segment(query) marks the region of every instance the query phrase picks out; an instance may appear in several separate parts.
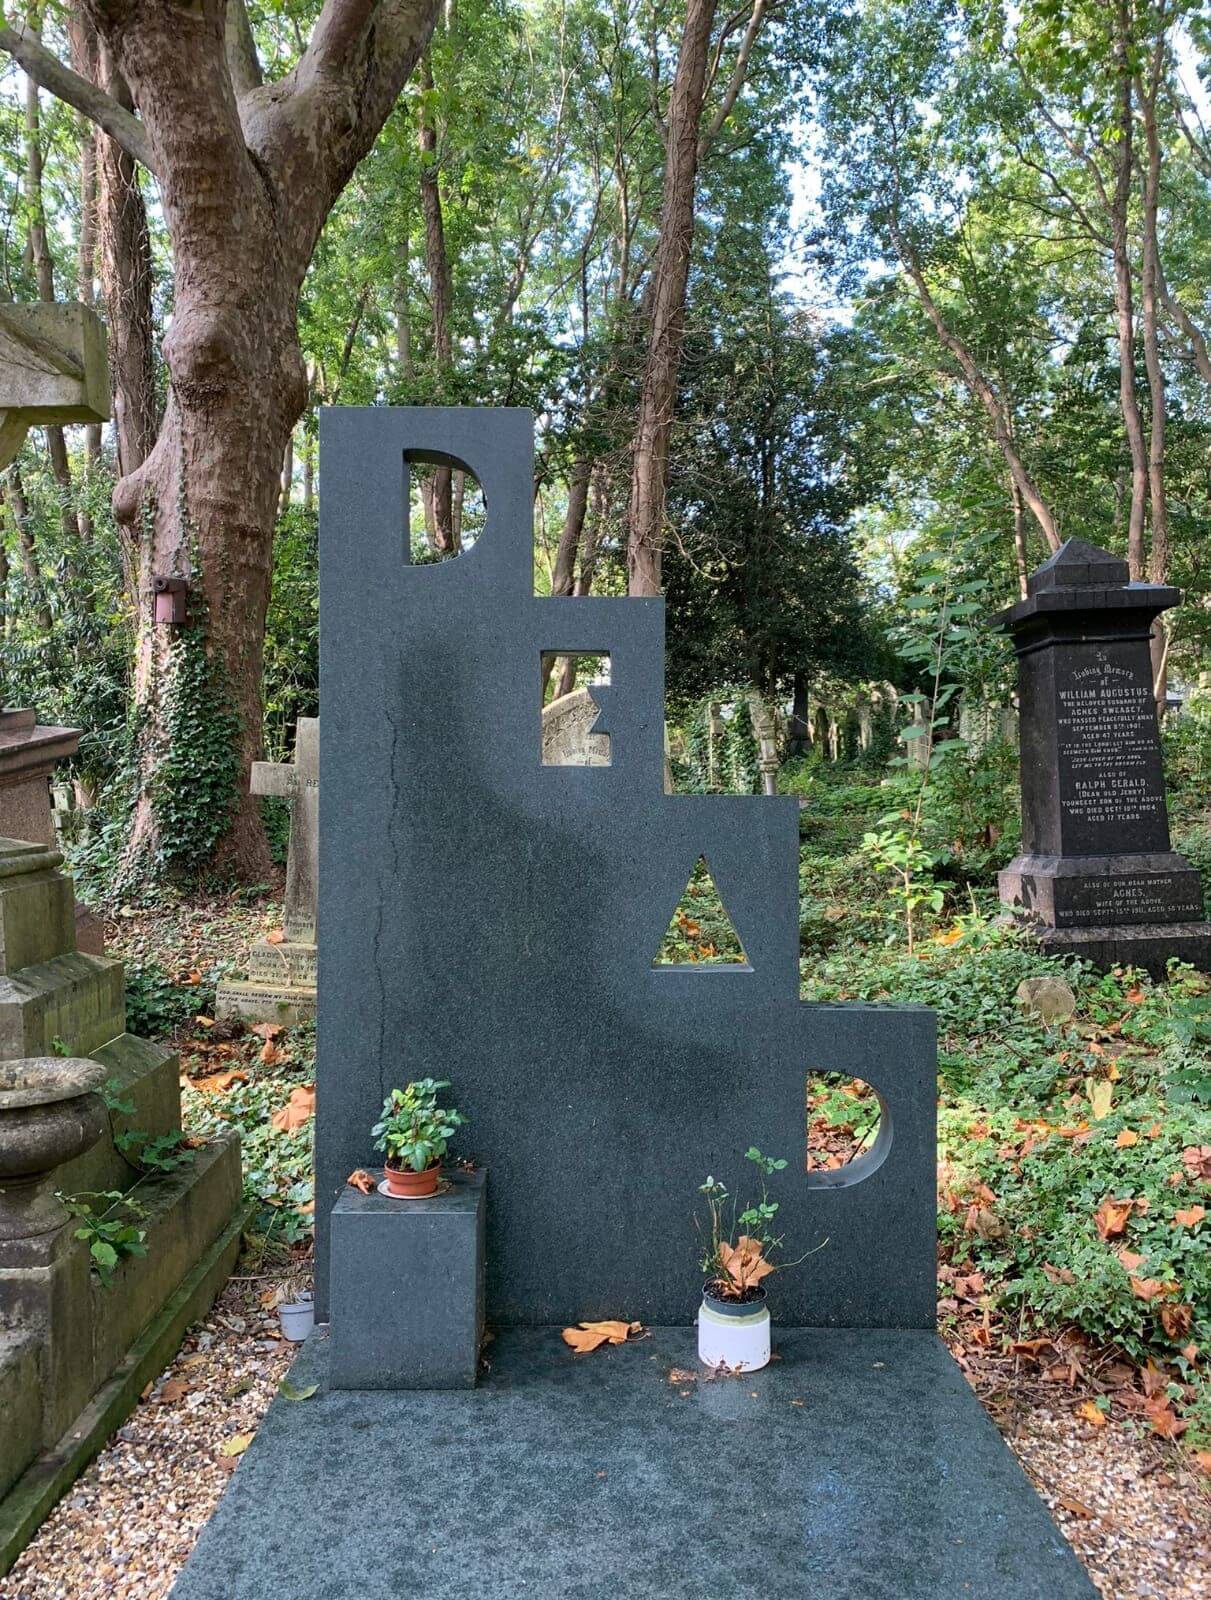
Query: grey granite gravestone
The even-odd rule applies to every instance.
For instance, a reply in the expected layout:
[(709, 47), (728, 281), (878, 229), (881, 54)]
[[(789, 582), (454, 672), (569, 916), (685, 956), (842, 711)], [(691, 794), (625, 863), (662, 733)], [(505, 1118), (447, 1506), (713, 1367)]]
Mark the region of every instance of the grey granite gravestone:
[[(688, 1321), (700, 1290), (693, 1213), (707, 1173), (739, 1176), (748, 1145), (788, 1158), (800, 1179), (783, 1187), (781, 1220), (796, 1251), (831, 1242), (780, 1289), (780, 1313), (789, 1321), (858, 1326), (932, 1326), (934, 1318), (934, 1022), (927, 1010), (805, 1005), (798, 998), (797, 802), (789, 797), (666, 795), (663, 791), (663, 601), (544, 598), (532, 595), (532, 419), (526, 411), (329, 409), (322, 417), (321, 655), (323, 803), (317, 1148), (317, 1309), (327, 1312), (329, 1214), (350, 1171), (371, 1161), (369, 1130), (388, 1089), (415, 1076), (447, 1077), (470, 1126), (460, 1144), (490, 1170), (486, 1300), (488, 1320), (531, 1325), (626, 1313), (647, 1323)], [(541, 753), (540, 666), (544, 652), (609, 655), (609, 685), (592, 690), (611, 749), (609, 766), (544, 766)], [(410, 565), (406, 460), (456, 465), (479, 478), (488, 512), (475, 549), (445, 563)], [(837, 1071), (869, 1081), (885, 1107), (878, 1141), (844, 1176), (806, 1171), (806, 1076), (813, 1071)], [(704, 856), (749, 959), (727, 967), (653, 966), (663, 935), (699, 856)]]
[[(174, 1600), (375, 1600), (397, 1592), (401, 1570), (436, 1598), (621, 1594), (632, 1600), (798, 1600), (1096, 1600), (1095, 1592), (935, 1333), (934, 1019), (922, 1010), (800, 1004), (797, 965), (797, 807), (793, 798), (673, 796), (662, 793), (663, 602), (536, 599), (531, 592), (531, 418), (524, 412), (372, 410), (322, 413), (321, 663), (324, 701), (317, 1214), (321, 1247), (351, 1251), (333, 1269), (334, 1322), (308, 1340), (291, 1378), (308, 1403), (276, 1399), (173, 1591)], [(424, 1218), (348, 1191), (346, 1175), (369, 1160), (369, 1126), (391, 1084), (428, 1073), (453, 1078), (470, 1150), (487, 1166), (487, 1316), (495, 1326), (476, 1387), (441, 1392), (344, 1389), (341, 1306), (369, 1302), (378, 1319), (443, 1316), (450, 1290), (440, 1257), (399, 1266), (399, 1240)], [(777, 1187), (789, 1243), (828, 1246), (775, 1284), (778, 1361), (760, 1373), (698, 1382), (691, 1319), (700, 1288), (691, 1215), (705, 1174), (735, 1174), (748, 1142), (792, 1158)], [(594, 691), (611, 744), (608, 767), (542, 765), (540, 656), (549, 651), (611, 654), (611, 687)], [(446, 563), (409, 569), (405, 458), (462, 466), (480, 478), (489, 520), (473, 551)], [(806, 1173), (807, 1074), (831, 1068), (865, 1078), (884, 1108), (876, 1146), (843, 1171)], [(667, 920), (703, 854), (749, 956), (743, 966), (653, 967)], [(546, 1324), (604, 1316), (642, 1319), (646, 1336), (581, 1359)], [(393, 1383), (400, 1364), (399, 1329), (379, 1334)]]
[(1129, 582), (1126, 562), (1082, 540), (1072, 539), (1030, 577), (1027, 598), (991, 619), (1012, 635), (1019, 668), (1023, 849), (999, 877), (1001, 901), (1035, 924), (1046, 949), (1083, 956), (1102, 969), (1121, 963), (1142, 967), (1161, 977), (1172, 956), (1211, 969), (1211, 924), (1205, 921), (1200, 875), (1170, 844), (1160, 737), (1153, 692), (1149, 641), (1154, 618), (1181, 600), (1176, 588)]
[(253, 1021), (293, 1023), (316, 1014), (319, 758), (319, 718), (297, 719), (294, 764), (254, 762), (251, 769), (251, 793), (290, 798), (291, 811), (282, 936), (257, 939), (247, 958), (247, 980), (226, 980), (217, 987), (216, 1008), (218, 1017), (238, 1016)]

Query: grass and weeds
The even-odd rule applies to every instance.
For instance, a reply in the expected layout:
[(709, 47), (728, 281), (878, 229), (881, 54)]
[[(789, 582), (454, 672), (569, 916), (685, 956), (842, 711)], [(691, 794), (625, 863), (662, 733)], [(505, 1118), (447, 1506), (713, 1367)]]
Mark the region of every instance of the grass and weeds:
[[(1074, 1381), (1098, 1366), (1118, 1376), (1105, 1394), (1156, 1430), (1200, 1448), (1211, 1446), (1211, 1220), (1211, 982), (1188, 968), (1176, 968), (1165, 985), (1129, 969), (1101, 975), (1079, 962), (1049, 959), (998, 916), (991, 867), (950, 886), (939, 913), (920, 912), (916, 949), (906, 952), (902, 916), (861, 844), (873, 822), (901, 804), (908, 780), (816, 765), (792, 784), (807, 802), (801, 819), (801, 980), (804, 999), (930, 1005), (938, 1020), (940, 1305), (944, 1332), (986, 1347), (996, 1341), (1041, 1365), (1051, 1361)], [(1069, 1021), (1049, 1026), (1025, 1011), (1015, 997), (1023, 978), (1061, 976), (1072, 988), (1077, 1007)], [(853, 1099), (855, 1138), (868, 1108)]]

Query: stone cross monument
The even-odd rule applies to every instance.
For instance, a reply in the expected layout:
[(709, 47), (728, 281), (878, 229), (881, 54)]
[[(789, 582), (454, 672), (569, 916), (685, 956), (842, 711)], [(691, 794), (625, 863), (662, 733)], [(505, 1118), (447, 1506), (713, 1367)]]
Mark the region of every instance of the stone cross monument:
[(301, 718), (297, 721), (294, 765), (256, 761), (252, 766), (251, 789), (254, 794), (287, 797), (292, 803), (282, 938), (267, 937), (256, 942), (248, 955), (248, 981), (226, 981), (217, 988), (217, 1012), (220, 1017), (240, 1016), (249, 1020), (293, 1022), (315, 1013), (318, 856), (319, 718)]
[(1126, 562), (1080, 539), (1071, 539), (1029, 578), (1028, 597), (991, 620), (1012, 634), (1019, 667), (1023, 851), (999, 876), (1001, 901), (1037, 925), (1045, 948), (1082, 956), (1102, 968), (1131, 963), (1162, 977), (1171, 956), (1211, 969), (1211, 925), (1205, 921), (1199, 873), (1171, 848), (1149, 644), (1153, 620), (1182, 597), (1173, 587), (1129, 582)]

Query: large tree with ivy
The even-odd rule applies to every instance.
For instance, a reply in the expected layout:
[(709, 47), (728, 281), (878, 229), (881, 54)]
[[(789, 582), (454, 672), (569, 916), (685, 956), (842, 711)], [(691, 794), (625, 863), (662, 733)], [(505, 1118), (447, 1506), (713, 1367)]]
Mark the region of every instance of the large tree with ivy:
[[(150, 451), (114, 487), (114, 509), (130, 550), (140, 615), (135, 680), (140, 788), (131, 840), (132, 858), (197, 857), (196, 841), (162, 838), (166, 711), (186, 689), (177, 679), (186, 649), (152, 621), (155, 578), (185, 577), (191, 591), (190, 623), (209, 670), (189, 673), (191, 726), (237, 719), (238, 741), (227, 792), (194, 820), (211, 834), (204, 855), (256, 877), (269, 865), (264, 833), (246, 778), (262, 739), (262, 655), (280, 469), (287, 440), (309, 397), (297, 326), (299, 292), (327, 216), (379, 133), (433, 29), (437, 0), (324, 0), (304, 49), (285, 73), (266, 77), (242, 0), (80, 0), (72, 19), (82, 38), (79, 73), (64, 65), (28, 26), (5, 26), (0, 39), (31, 79), (76, 108), (156, 180), (173, 263), (172, 322), (163, 346), (168, 398)], [(127, 307), (111, 300), (109, 314), (121, 337)]]

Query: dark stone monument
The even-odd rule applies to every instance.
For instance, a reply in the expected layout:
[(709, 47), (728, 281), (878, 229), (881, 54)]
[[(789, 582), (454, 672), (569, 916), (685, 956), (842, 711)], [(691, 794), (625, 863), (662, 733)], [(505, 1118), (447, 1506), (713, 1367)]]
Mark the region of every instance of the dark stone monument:
[(331, 1388), (376, 1390), (469, 1388), (476, 1384), (483, 1327), (485, 1196), (484, 1172), (454, 1172), (435, 1197), (402, 1203), (372, 1190), (367, 1194), (348, 1186), (332, 1212), (332, 1302), (340, 1313), (332, 1318)]
[(1149, 641), (1154, 617), (1181, 601), (1178, 589), (1128, 581), (1127, 563), (1081, 540), (1071, 539), (1029, 578), (1028, 597), (991, 620), (1011, 633), (1019, 663), (1023, 852), (999, 875), (1001, 901), (1037, 925), (1046, 949), (1081, 956), (1101, 968), (1130, 963), (1162, 977), (1171, 956), (1211, 968), (1211, 925), (1205, 921), (1199, 873), (1170, 846), (1160, 739), (1152, 683)]
[[(925, 1010), (801, 1003), (798, 982), (797, 801), (663, 793), (663, 601), (537, 598), (532, 593), (532, 417), (523, 411), (342, 409), (322, 413), (321, 632), (323, 801), (321, 814), (317, 1304), (333, 1316), (305, 1345), (293, 1381), (317, 1389), (306, 1405), (276, 1400), (176, 1586), (174, 1600), (310, 1600), (394, 1594), (401, 1570), (435, 1596), (621, 1595), (920, 1600), (1095, 1600), (1095, 1592), (935, 1333), (935, 1057), (933, 1016)], [(389, 1088), (425, 1074), (448, 1079), (469, 1123), (460, 1143), (486, 1170), (486, 1317), (492, 1328), (479, 1385), (443, 1391), (343, 1388), (377, 1359), (362, 1318), (400, 1319), (424, 1345), (445, 1317), (452, 1287), (412, 1205), (352, 1194), (345, 1178), (370, 1160), (370, 1127)], [(789, 1251), (825, 1247), (773, 1282), (778, 1361), (740, 1380), (698, 1381), (692, 1320), (701, 1290), (693, 1212), (706, 1174), (738, 1178), (748, 1144), (790, 1160), (776, 1187)], [(593, 735), (610, 735), (608, 766), (543, 764), (540, 661), (547, 652), (611, 656)], [(488, 523), (471, 551), (444, 563), (410, 567), (406, 461), (462, 467), (481, 481)], [(821, 1070), (863, 1077), (879, 1094), (882, 1121), (874, 1147), (842, 1171), (807, 1170), (807, 1078)], [(682, 967), (653, 964), (671, 914), (702, 855), (741, 938), (744, 964)], [(651, 1335), (581, 1358), (560, 1340), (560, 1324), (605, 1317), (641, 1320)], [(760, 1507), (760, 1538), (736, 1542), (750, 1504)], [(392, 1382), (409, 1350), (389, 1329)]]
[[(336, 408), (322, 414), (324, 490), (321, 542), (321, 955), (317, 1129), (317, 1313), (327, 1316), (330, 1214), (352, 1169), (370, 1163), (369, 1130), (390, 1087), (423, 1075), (448, 1079), (470, 1126), (458, 1146), (488, 1167), (486, 1314), (490, 1323), (544, 1325), (620, 1314), (651, 1324), (689, 1322), (701, 1297), (693, 1213), (706, 1174), (737, 1174), (749, 1144), (789, 1160), (802, 1179), (782, 1186), (780, 1220), (798, 1252), (831, 1242), (778, 1288), (785, 1321), (845, 1326), (933, 1326), (935, 1311), (935, 1021), (926, 1009), (805, 1005), (799, 1000), (798, 805), (792, 797), (666, 795), (663, 788), (664, 604), (660, 599), (541, 598), (533, 595), (533, 422), (524, 410)], [(410, 565), (406, 460), (456, 464), (480, 479), (488, 520), (473, 549), (446, 563)], [(610, 735), (609, 766), (548, 765), (542, 761), (541, 660), (547, 653), (608, 655), (610, 682), (591, 691), (602, 710), (592, 732)], [(843, 1175), (806, 1171), (806, 1078), (811, 1071), (837, 1071), (869, 1081), (884, 1107), (876, 1145)], [(653, 966), (664, 932), (700, 856), (704, 856), (749, 960), (740, 966)]]

